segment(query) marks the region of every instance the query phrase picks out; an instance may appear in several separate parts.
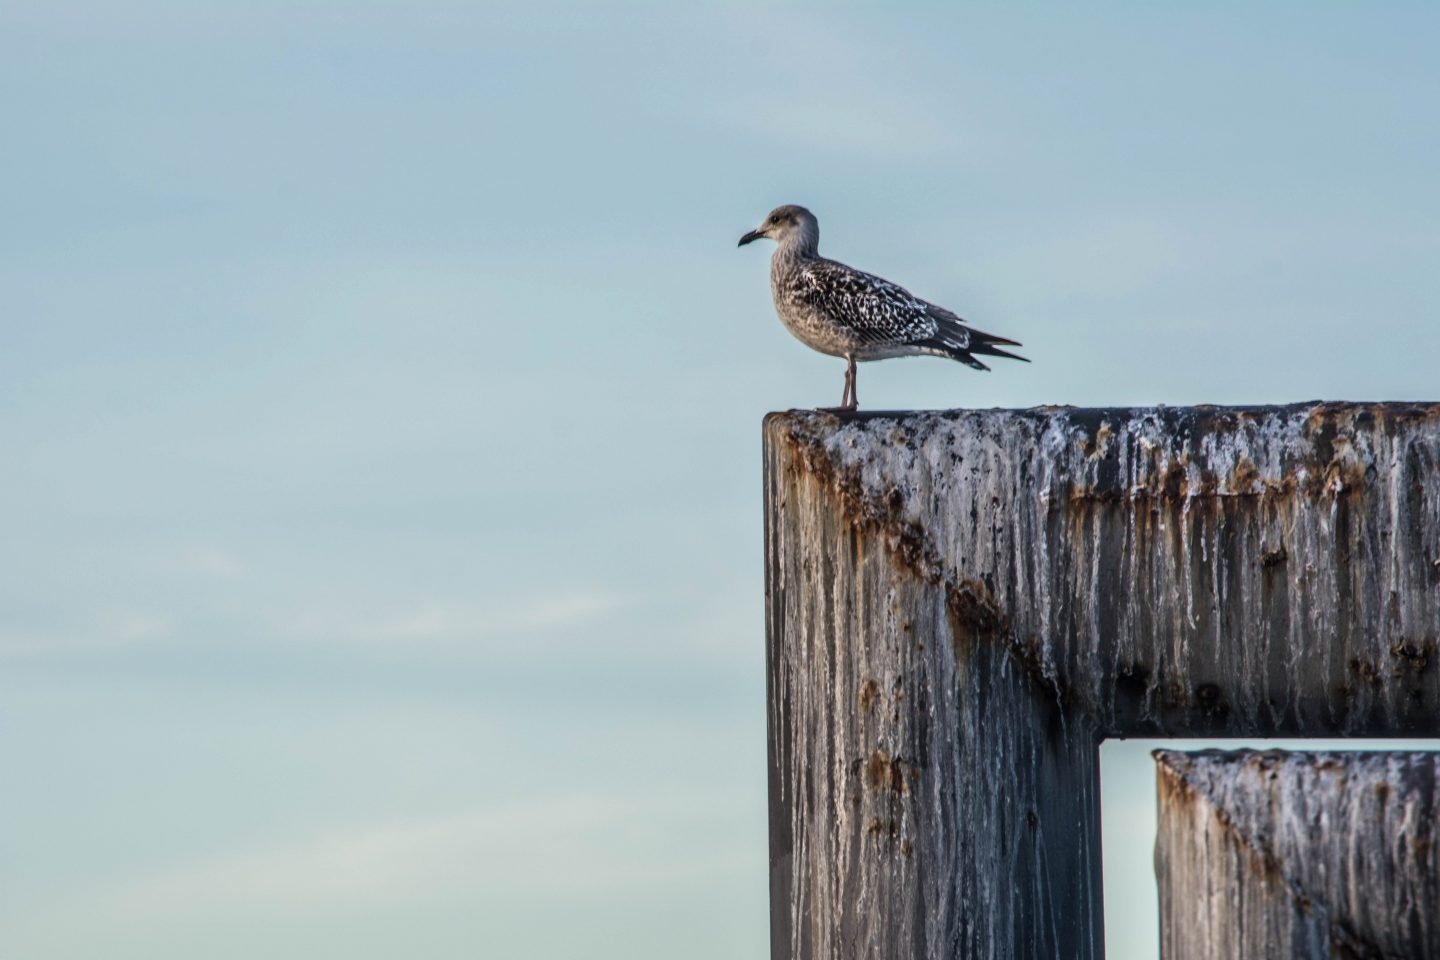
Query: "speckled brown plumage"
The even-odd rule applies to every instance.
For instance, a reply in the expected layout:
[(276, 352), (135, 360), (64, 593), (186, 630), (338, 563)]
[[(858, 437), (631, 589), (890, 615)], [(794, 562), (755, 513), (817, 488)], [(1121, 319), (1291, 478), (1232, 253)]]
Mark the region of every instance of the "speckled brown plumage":
[(818, 255), (818, 221), (808, 209), (791, 204), (774, 209), (760, 227), (741, 238), (740, 246), (765, 236), (778, 242), (771, 265), (772, 294), (778, 318), (796, 338), (818, 352), (847, 359), (846, 382), (840, 408), (852, 410), (858, 406), (855, 390), (855, 363), (902, 356), (937, 355), (957, 360), (981, 371), (990, 368), (975, 355), (1026, 359), (998, 348), (1020, 343), (973, 329), (951, 311), (917, 297), (899, 285)]

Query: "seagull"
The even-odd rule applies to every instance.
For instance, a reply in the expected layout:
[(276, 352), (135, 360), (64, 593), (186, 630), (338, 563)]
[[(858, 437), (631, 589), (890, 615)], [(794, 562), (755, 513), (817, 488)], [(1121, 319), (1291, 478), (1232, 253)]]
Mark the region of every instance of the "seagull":
[(775, 208), (758, 228), (740, 237), (739, 247), (763, 237), (778, 243), (771, 262), (771, 288), (776, 312), (783, 325), (800, 341), (814, 350), (848, 361), (840, 411), (854, 411), (859, 406), (856, 391), (856, 362), (925, 355), (952, 358), (982, 371), (990, 368), (975, 355), (1002, 357), (1030, 362), (1025, 358), (998, 348), (1021, 343), (971, 328), (954, 312), (922, 299), (890, 281), (818, 255), (818, 220), (807, 208), (791, 204)]

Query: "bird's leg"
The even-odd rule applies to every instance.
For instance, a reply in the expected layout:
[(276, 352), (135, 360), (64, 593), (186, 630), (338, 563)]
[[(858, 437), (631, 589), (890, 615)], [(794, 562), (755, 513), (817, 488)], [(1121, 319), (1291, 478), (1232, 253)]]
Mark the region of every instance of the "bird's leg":
[(854, 358), (847, 356), (847, 368), (845, 374), (841, 404), (837, 407), (820, 409), (836, 412), (851, 412), (857, 409), (858, 404), (856, 398), (855, 390), (856, 370)]

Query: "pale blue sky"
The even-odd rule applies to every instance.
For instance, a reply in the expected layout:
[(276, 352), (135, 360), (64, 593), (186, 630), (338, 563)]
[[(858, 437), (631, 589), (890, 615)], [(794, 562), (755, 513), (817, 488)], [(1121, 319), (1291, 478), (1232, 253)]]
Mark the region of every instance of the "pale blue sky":
[(882, 273), (1025, 345), (1034, 362), (981, 375), (936, 359), (863, 366), (859, 394), (870, 408), (1436, 398), (1439, 294), (1440, 10), (1428, 5), (1029, 5), (704, 5), (10, 0), (0, 8), (0, 531), (0, 815), (0, 953), (15, 960), (461, 957), (756, 958), (766, 947), (759, 424), (765, 410), (838, 402), (843, 366), (793, 343), (770, 312), (764, 250), (734, 244), (774, 204), (801, 201), (819, 213), (826, 253)]

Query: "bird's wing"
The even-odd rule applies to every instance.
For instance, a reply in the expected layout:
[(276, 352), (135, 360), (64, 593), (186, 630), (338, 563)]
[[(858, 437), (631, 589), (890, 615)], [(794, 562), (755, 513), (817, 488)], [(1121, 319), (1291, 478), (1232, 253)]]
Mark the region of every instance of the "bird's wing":
[(899, 286), (883, 279), (834, 261), (818, 259), (805, 264), (794, 276), (792, 294), (797, 300), (823, 312), (832, 320), (850, 329), (862, 342), (880, 344), (910, 343), (936, 336), (940, 324), (929, 312), (929, 305)]

